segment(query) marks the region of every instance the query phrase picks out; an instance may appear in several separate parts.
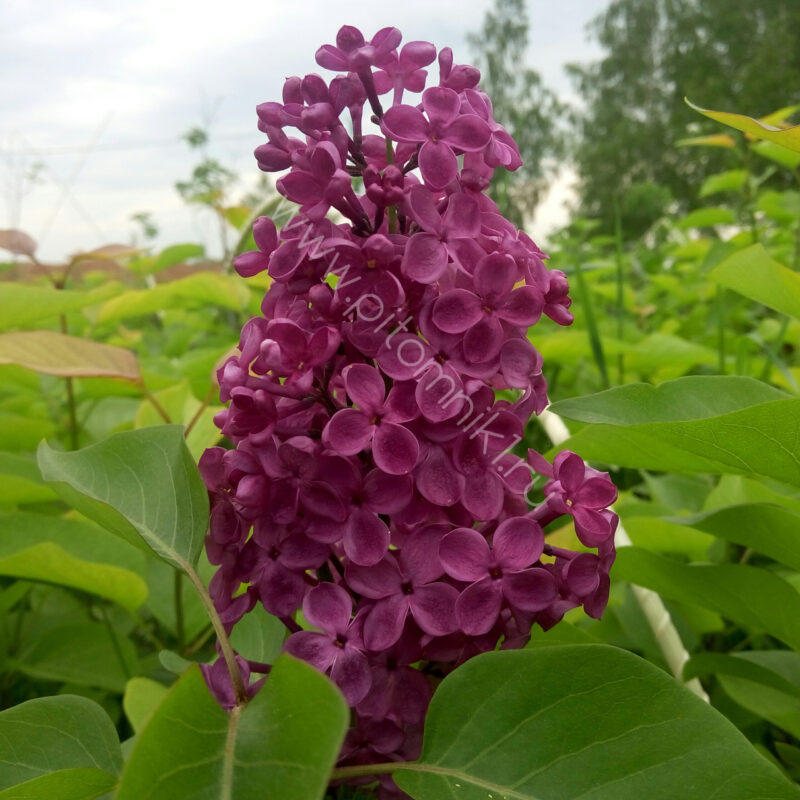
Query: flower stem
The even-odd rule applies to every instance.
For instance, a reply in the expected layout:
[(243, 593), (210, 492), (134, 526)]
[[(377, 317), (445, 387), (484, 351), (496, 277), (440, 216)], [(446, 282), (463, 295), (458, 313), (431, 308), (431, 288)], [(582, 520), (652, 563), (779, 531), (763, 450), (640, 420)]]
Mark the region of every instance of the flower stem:
[(198, 574), (189, 562), (181, 562), (180, 566), (184, 571), (199, 595), (216, 633), (219, 645), (231, 679), (237, 704), (243, 706), (249, 701), (240, 668), (236, 660), (236, 656), (222, 622), (206, 587)]

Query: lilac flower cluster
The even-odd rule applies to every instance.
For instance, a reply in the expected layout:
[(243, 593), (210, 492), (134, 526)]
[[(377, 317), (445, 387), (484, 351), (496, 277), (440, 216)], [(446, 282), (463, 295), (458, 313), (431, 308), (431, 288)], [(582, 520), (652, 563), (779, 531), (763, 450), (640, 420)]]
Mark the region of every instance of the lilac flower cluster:
[[(291, 630), (285, 650), (330, 674), (355, 712), (341, 760), (344, 765), (417, 757), (425, 712), (435, 682), (470, 656), (497, 647), (523, 647), (535, 623), (546, 630), (578, 605), (597, 618), (607, 602), (617, 517), (608, 509), (617, 493), (607, 474), (589, 468), (575, 453), (561, 452), (552, 465), (531, 450), (526, 459), (514, 453), (529, 418), (548, 404), (541, 357), (526, 336), (543, 313), (562, 326), (572, 321), (566, 276), (545, 266), (543, 252), (504, 218), (485, 192), (496, 167), (514, 170), (522, 163), (515, 142), (496, 120), (474, 67), (455, 64), (449, 47), (438, 53), (438, 83), (431, 84), (427, 69), (437, 58), (433, 44), (402, 41), (398, 29), (384, 28), (369, 41), (348, 25), (315, 56), (320, 66), (338, 73), (328, 84), (316, 74), (286, 79), (282, 102), (258, 105), (259, 127), (268, 140), (254, 152), (261, 170), (282, 173), (277, 190), (300, 209), (280, 230), (266, 217), (253, 226), (257, 250), (236, 258), (235, 267), (245, 277), (266, 271), (271, 279), (260, 316), (244, 324), (237, 354), (218, 371), (222, 400), (229, 404), (216, 421), (235, 449), (210, 448), (200, 466), (213, 500), (207, 553), (218, 569), (211, 583), (212, 598), (228, 630), (259, 602)], [(586, 553), (547, 545), (544, 526), (570, 516)], [(206, 672), (221, 702), (233, 704), (221, 663)], [(536, 475), (544, 476), (543, 497), (534, 487)], [(264, 666), (243, 662), (245, 675)]]

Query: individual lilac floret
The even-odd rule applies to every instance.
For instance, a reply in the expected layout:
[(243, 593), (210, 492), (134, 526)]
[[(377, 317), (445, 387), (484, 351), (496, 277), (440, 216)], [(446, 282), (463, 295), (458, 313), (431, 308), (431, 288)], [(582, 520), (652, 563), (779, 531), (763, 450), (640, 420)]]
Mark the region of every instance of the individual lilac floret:
[(454, 587), (437, 581), (445, 574), (438, 553), (441, 533), (423, 529), (412, 534), (404, 543), (397, 556), (391, 553), (379, 563), (371, 567), (349, 566), (345, 573), (348, 584), (358, 593), (376, 601), (368, 613), (364, 625), (364, 641), (369, 650), (383, 650), (394, 644), (401, 637), (409, 612), (423, 632), (435, 636), (445, 636), (456, 630), (455, 605), (459, 593)]
[(440, 558), (445, 571), (456, 580), (470, 583), (461, 593), (456, 604), (456, 613), (461, 629), (469, 635), (484, 635), (495, 625), (505, 598), (512, 608), (533, 612), (546, 608), (556, 596), (556, 582), (546, 569), (533, 566), (542, 554), (544, 546), (544, 536), (538, 524), (527, 519), (510, 519), (500, 524), (494, 534), (491, 550), (483, 534), (471, 529), (459, 528), (444, 536), (440, 549)]
[(303, 613), (310, 624), (320, 631), (299, 631), (291, 635), (285, 644), (287, 652), (308, 662), (323, 672), (330, 671), (331, 678), (339, 687), (350, 705), (355, 705), (365, 697), (369, 690), (371, 683), (368, 661), (365, 655), (359, 621), (351, 620), (352, 600), (345, 590), (335, 584), (323, 583), (310, 590), (303, 604)]

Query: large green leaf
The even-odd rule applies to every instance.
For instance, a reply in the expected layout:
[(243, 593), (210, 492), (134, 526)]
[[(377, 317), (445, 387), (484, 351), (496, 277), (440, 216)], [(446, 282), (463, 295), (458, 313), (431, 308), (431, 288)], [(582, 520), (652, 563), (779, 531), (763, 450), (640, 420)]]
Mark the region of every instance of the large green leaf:
[(736, 505), (692, 516), (673, 518), (673, 522), (691, 527), (728, 541), (750, 548), (794, 569), (800, 571), (800, 514), (782, 506), (764, 503)]
[(179, 568), (196, 563), (207, 527), (208, 501), (206, 489), (184, 441), (182, 426), (170, 425), (118, 433), (92, 446), (73, 452), (59, 452), (42, 443), (38, 452), (39, 466), (46, 480), (54, 482), (60, 494), (83, 513), (138, 546), (143, 539), (155, 553)]
[(686, 564), (670, 558), (656, 555), (638, 547), (627, 547), (619, 550), (613, 570), (613, 576), (651, 589), (666, 598), (710, 609), (733, 621), (774, 636), (795, 649), (800, 649), (800, 626), (796, 623), (800, 616), (800, 594), (786, 581), (771, 572), (746, 565), (732, 565)]
[(680, 472), (730, 473), (770, 477), (800, 487), (800, 457), (793, 444), (800, 439), (800, 399), (785, 399), (760, 404), (718, 416), (695, 420), (627, 425), (596, 424), (580, 430), (557, 449), (571, 449), (587, 459), (627, 467)]
[(331, 682), (312, 668), (285, 655), (277, 661), (260, 693), (246, 706), (227, 713), (220, 708), (209, 693), (197, 667), (190, 670), (173, 687), (139, 735), (123, 776), (117, 800), (171, 800), (181, 797), (204, 800), (261, 800), (274, 797), (283, 800), (315, 800), (322, 797), (350, 717), (343, 699)]
[(658, 422), (686, 421), (718, 416), (762, 403), (787, 398), (787, 394), (753, 378), (736, 376), (688, 376), (669, 381), (656, 386), (644, 383), (635, 383), (580, 397), (560, 401), (551, 405), (551, 411), (566, 418), (582, 422), (618, 425), (631, 425)]
[(38, 514), (18, 512), (0, 515), (0, 575), (46, 582), (77, 589), (115, 601), (132, 611), (139, 607), (147, 597), (147, 585), (142, 576), (145, 560), (140, 552), (107, 534), (93, 524)]
[(787, 268), (772, 258), (761, 244), (755, 244), (745, 249), (735, 252), (711, 271), (710, 277), (721, 285), (771, 308), (794, 317), (800, 319), (800, 274)]
[[(90, 786), (109, 788), (108, 779), (94, 775), (95, 769), (112, 778), (122, 770), (122, 756), (114, 725), (98, 703), (71, 694), (30, 700), (0, 713), (0, 791), (16, 787), (14, 792), (0, 794), (4, 798), (45, 798), (57, 800), (77, 800), (98, 795), (77, 792), (81, 789), (74, 771), (82, 768), (93, 770), (83, 774)], [(44, 787), (54, 790), (32, 795), (27, 789), (37, 786), (32, 782), (53, 775)], [(73, 785), (76, 791), (72, 794), (57, 794), (65, 786)]]
[(798, 800), (800, 791), (781, 775), (725, 718), (661, 670), (630, 653), (603, 645), (586, 644), (483, 654), (472, 659), (449, 675), (437, 690), (427, 716), (422, 755), (417, 764), (393, 774), (399, 786), (417, 800), (441, 800), (447, 796), (461, 800), (642, 800), (710, 799), (739, 800)]
[(237, 653), (248, 660), (265, 664), (272, 664), (281, 651), (287, 632), (286, 626), (276, 617), (267, 612), (260, 602), (254, 609), (243, 617), (235, 626), (230, 637), (232, 646)]

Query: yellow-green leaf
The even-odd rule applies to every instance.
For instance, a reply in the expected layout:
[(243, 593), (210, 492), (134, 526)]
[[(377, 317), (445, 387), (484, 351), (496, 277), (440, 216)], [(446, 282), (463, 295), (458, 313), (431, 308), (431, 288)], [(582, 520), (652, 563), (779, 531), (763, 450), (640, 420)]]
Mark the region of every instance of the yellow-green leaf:
[(744, 115), (728, 112), (721, 112), (701, 108), (686, 99), (687, 104), (695, 110), (709, 118), (727, 125), (758, 139), (766, 139), (796, 152), (800, 152), (800, 126), (782, 127)]

